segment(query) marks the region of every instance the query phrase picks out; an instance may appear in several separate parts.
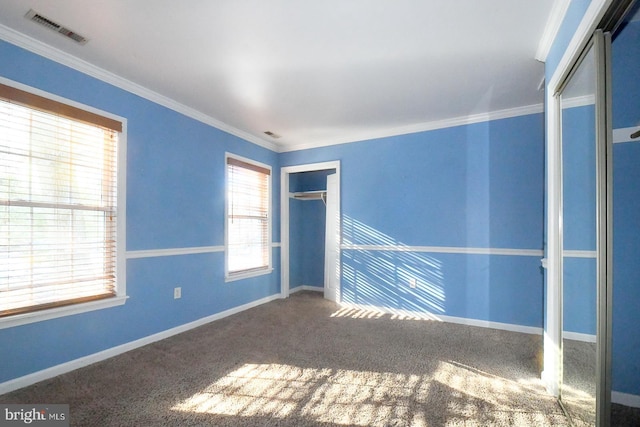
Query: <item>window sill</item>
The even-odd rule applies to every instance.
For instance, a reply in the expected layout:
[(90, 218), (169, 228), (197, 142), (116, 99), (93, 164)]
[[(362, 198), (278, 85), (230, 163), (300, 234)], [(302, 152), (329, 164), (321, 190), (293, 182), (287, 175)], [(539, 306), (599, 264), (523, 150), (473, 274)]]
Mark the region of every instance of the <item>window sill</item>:
[(231, 282), (244, 279), (265, 275), (269, 274), (273, 272), (273, 268), (266, 268), (268, 269), (256, 270), (244, 273), (240, 273), (234, 274), (230, 276), (225, 276), (225, 282)]
[(39, 311), (15, 315), (4, 318), (0, 318), (0, 329), (3, 329), (52, 319), (82, 313), (122, 305), (126, 302), (127, 296), (116, 296), (116, 297), (65, 306)]

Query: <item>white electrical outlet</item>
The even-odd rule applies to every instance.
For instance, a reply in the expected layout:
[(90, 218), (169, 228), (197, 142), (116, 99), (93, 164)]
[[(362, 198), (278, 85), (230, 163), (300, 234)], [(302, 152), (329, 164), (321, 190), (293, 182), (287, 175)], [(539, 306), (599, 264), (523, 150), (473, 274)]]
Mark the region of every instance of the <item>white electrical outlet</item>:
[(175, 287), (174, 290), (174, 299), (178, 299), (181, 298), (181, 287)]
[(409, 287), (412, 288), (416, 288), (417, 286), (417, 280), (414, 278), (410, 278), (409, 281)]

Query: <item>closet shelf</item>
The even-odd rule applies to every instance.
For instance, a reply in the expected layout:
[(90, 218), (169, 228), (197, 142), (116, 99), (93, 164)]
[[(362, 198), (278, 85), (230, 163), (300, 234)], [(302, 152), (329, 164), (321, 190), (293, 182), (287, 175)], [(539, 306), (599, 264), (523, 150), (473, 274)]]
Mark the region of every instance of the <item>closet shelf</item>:
[(290, 197), (301, 200), (326, 200), (326, 190), (319, 190), (317, 191), (312, 191), (298, 192), (290, 193)]

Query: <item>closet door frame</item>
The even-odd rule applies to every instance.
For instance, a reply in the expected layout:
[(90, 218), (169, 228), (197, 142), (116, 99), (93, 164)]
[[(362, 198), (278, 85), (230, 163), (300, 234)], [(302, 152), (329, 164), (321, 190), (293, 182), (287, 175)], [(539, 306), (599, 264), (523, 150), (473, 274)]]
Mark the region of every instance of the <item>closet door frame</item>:
[(562, 255), (562, 129), (560, 92), (581, 57), (582, 53), (589, 44), (593, 43), (596, 50), (597, 64), (596, 76), (598, 88), (596, 103), (597, 139), (597, 186), (598, 196), (597, 217), (598, 237), (597, 254), (598, 270), (597, 325), (596, 426), (609, 426), (611, 401), (611, 361), (612, 275), (612, 193), (611, 64), (610, 57), (611, 41), (610, 34), (597, 30), (610, 7), (612, 2), (594, 0), (551, 79), (547, 87), (547, 238), (546, 257), (543, 263), (547, 269), (546, 305), (544, 343), (544, 370), (541, 376), (551, 394), (559, 397), (562, 378), (562, 278), (563, 274)]
[[(340, 200), (341, 175), (340, 160), (325, 162), (282, 167), (280, 176), (281, 184), (281, 192), (280, 196), (281, 202), (280, 208), (281, 258), (281, 287), (280, 298), (287, 298), (290, 292), (289, 273), (289, 258), (290, 244), (289, 240), (290, 226), (289, 207), (290, 193), (289, 182), (290, 174), (304, 172), (318, 171), (335, 169), (335, 173), (337, 181), (337, 188), (336, 197)], [(341, 241), (338, 241), (337, 246), (339, 249), (336, 254), (335, 265), (340, 266), (341, 250)], [(341, 209), (339, 206), (337, 230), (338, 228), (338, 240), (340, 240), (341, 234)], [(340, 295), (340, 282), (338, 279), (337, 288), (338, 295)]]

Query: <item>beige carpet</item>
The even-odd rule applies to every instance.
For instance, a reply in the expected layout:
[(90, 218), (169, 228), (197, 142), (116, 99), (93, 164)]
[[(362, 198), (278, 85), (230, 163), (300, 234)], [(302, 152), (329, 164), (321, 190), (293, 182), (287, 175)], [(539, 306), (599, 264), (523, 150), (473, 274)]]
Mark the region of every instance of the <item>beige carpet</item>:
[(343, 309), (314, 293), (300, 292), (285, 300), (278, 300), (119, 356), (0, 397), (1, 403), (69, 403), (72, 426), (185, 426), (189, 425), (272, 426), (569, 426), (556, 400), (546, 394), (540, 381), (541, 337), (523, 334)]

